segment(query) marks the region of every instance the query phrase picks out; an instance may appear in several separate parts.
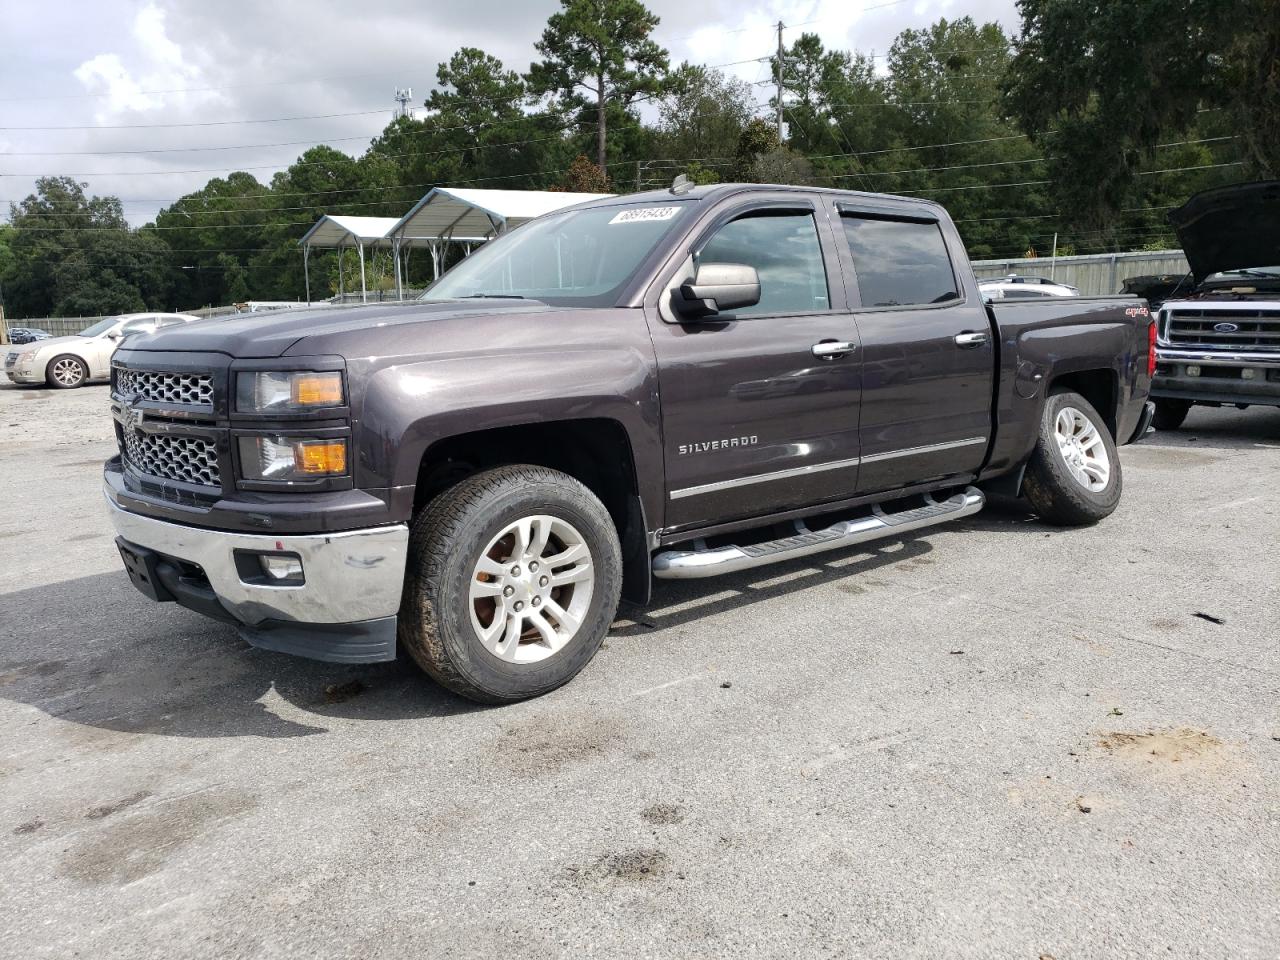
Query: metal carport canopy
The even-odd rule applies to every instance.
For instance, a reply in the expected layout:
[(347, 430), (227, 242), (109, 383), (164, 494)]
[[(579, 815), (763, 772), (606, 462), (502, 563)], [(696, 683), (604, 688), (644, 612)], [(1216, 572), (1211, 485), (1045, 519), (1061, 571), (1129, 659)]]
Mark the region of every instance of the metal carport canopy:
[(300, 241), (300, 245), (321, 248), (333, 248), (363, 244), (371, 246), (390, 245), (389, 232), (399, 221), (393, 217), (378, 217), (331, 215), (322, 216)]
[[(325, 214), (299, 241), (304, 250), (304, 272), (308, 303), (311, 303), (309, 275), (309, 255), (311, 248), (337, 248), (339, 252), (339, 293), (344, 292), (341, 262), (343, 251), (349, 246), (357, 247), (360, 263), (362, 300), (367, 300), (367, 292), (364, 255), (364, 247), (394, 246), (388, 232), (399, 222), (394, 217), (377, 217), (334, 215)], [(399, 285), (398, 251), (397, 256), (397, 289)]]
[(544, 214), (583, 202), (614, 196), (609, 194), (514, 190), (472, 189), (438, 187), (432, 190), (415, 205), (389, 232), (405, 240), (491, 237)]

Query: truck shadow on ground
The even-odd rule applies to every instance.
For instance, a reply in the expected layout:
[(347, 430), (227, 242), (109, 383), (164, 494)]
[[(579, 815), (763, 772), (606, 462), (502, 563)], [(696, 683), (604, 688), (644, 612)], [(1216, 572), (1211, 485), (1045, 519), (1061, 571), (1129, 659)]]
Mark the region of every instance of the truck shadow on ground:
[(405, 656), (387, 664), (335, 665), (256, 650), (241, 640), (234, 630), (172, 604), (156, 606), (134, 593), (123, 573), (112, 572), (0, 596), (0, 698), (30, 705), (52, 717), (120, 733), (205, 738), (245, 736), (292, 737), (327, 733), (326, 719), (388, 720), (440, 718), (487, 709), (451, 694), (431, 681)]
[(932, 563), (926, 557), (934, 548), (925, 538), (929, 531), (922, 531), (911, 538), (887, 539), (726, 575), (696, 580), (655, 580), (652, 601), (647, 609), (624, 605), (609, 635), (611, 639), (643, 635), (657, 629), (669, 629), (709, 616), (729, 611), (739, 611), (748, 606), (778, 598), (795, 591), (835, 581), (848, 580), (851, 588), (859, 592), (858, 579), (883, 568), (901, 564)]

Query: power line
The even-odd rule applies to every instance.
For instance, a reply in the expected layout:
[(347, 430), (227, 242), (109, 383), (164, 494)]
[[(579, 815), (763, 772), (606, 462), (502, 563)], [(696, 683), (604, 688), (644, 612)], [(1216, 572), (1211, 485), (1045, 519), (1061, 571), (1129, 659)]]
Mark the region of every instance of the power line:
[(332, 137), (312, 138), (307, 140), (269, 143), (214, 146), (206, 146), (163, 148), (150, 148), (134, 150), (47, 151), (9, 151), (8, 156), (116, 156), (192, 152), (210, 152), (249, 149), (265, 149), (308, 145), (317, 146), (332, 143), (371, 140), (377, 134), (345, 137)]
[[(260, 169), (277, 169), (285, 167), (325, 165), (328, 161), (298, 161), (291, 163), (280, 163), (230, 167), (155, 171), (118, 171), (114, 172), (100, 171), (50, 174), (46, 173), (17, 173), (5, 175), (19, 177), (39, 177), (50, 176), (83, 177), (148, 176), (198, 174), (203, 173), (236, 172)], [(540, 138), (528, 138), (521, 140), (495, 144), (477, 144), (471, 146), (426, 152), (407, 152), (395, 154), (376, 154), (375, 156), (390, 159), (397, 159), (409, 157), (426, 157), (468, 152), (472, 150), (517, 146), (560, 139), (558, 135)], [(577, 126), (594, 126), (595, 122), (579, 121)], [(570, 125), (565, 125), (559, 132), (569, 129)], [(357, 158), (350, 158), (354, 162), (358, 162)]]
[[(284, 86), (360, 78), (377, 77), (388, 78), (393, 74), (377, 72), (378, 73), (347, 74), (276, 81), (266, 81), (188, 88), (174, 88), (159, 90), (143, 90), (135, 91), (136, 95), (151, 96), (170, 94), (190, 93), (269, 86)], [(32, 102), (58, 100), (72, 100), (108, 97), (112, 95), (111, 91), (77, 93), (76, 94), (10, 97), (0, 98), (0, 102)]]
[(388, 113), (390, 108), (381, 108), (374, 110), (358, 111), (343, 113), (319, 114), (269, 118), (174, 123), (114, 124), (97, 124), (54, 126), (0, 126), (0, 130), (9, 131), (108, 130), (135, 129), (163, 129), (205, 127), (290, 122), (365, 116)]

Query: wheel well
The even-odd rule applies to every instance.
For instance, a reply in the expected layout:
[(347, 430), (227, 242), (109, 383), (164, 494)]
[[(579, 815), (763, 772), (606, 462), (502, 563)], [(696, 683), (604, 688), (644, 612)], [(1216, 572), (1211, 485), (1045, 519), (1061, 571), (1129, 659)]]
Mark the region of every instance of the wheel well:
[(417, 474), (414, 502), (415, 513), (441, 492), (476, 472), (507, 464), (532, 464), (548, 467), (570, 475), (588, 487), (604, 504), (617, 528), (624, 555), (624, 596), (637, 602), (648, 601), (648, 545), (643, 514), (640, 508), (634, 461), (627, 433), (619, 422), (606, 419), (583, 419), (488, 429), (441, 439), (426, 450)]
[(1109, 370), (1093, 370), (1070, 373), (1056, 378), (1050, 383), (1050, 391), (1070, 390), (1079, 394), (1091, 403), (1102, 417), (1114, 439), (1117, 431), (1118, 379), (1115, 373)]

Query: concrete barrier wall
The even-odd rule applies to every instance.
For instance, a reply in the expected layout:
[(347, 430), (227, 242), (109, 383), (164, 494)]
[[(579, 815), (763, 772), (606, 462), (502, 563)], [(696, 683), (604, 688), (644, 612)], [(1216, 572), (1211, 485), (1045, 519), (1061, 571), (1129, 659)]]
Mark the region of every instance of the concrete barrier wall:
[(1183, 254), (1180, 250), (1159, 251), (1059, 257), (1056, 261), (1049, 257), (1022, 259), (974, 261), (972, 265), (979, 279), (996, 278), (1014, 274), (1046, 277), (1078, 288), (1082, 295), (1108, 295), (1118, 293), (1125, 279), (1136, 276), (1169, 274), (1182, 275), (1190, 270)]

